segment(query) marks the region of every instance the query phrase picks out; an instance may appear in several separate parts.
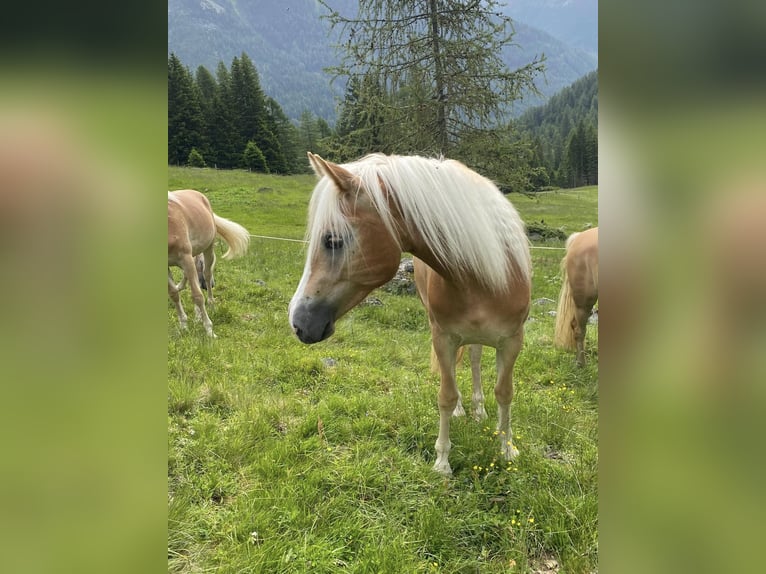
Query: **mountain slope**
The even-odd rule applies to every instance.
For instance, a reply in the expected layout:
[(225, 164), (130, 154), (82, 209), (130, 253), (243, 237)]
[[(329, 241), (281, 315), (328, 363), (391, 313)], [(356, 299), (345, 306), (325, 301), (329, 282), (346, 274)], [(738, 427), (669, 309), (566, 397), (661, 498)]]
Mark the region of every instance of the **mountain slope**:
[(598, 0), (511, 0), (504, 10), (509, 15), (529, 25), (544, 31), (569, 45), (585, 51), (597, 59), (598, 47)]
[(330, 79), (321, 69), (336, 60), (327, 37), (329, 25), (320, 19), (321, 7), (312, 0), (284, 0), (277, 2), (266, 0), (251, 0), (245, 3), (239, 3), (233, 0), (168, 0), (168, 52), (174, 52), (184, 64), (193, 71), (201, 64), (214, 73), (219, 62), (230, 65), (232, 58), (246, 52), (256, 65), (264, 91), (276, 99), (291, 118), (297, 119), (305, 108), (322, 118), (331, 119), (335, 116), (334, 96), (342, 93), (342, 89), (332, 89)]
[(571, 183), (570, 178), (572, 174), (567, 171), (567, 148), (574, 132), (578, 132), (584, 138), (590, 140), (587, 144), (594, 148), (590, 150), (592, 164), (590, 178), (597, 178), (597, 138), (598, 116), (598, 74), (597, 70), (587, 74), (551, 97), (544, 105), (529, 109), (516, 120), (515, 125), (518, 131), (527, 133), (539, 146), (542, 163), (551, 176), (552, 183), (565, 186)]
[[(244, 3), (233, 0), (168, 0), (168, 52), (173, 52), (193, 71), (201, 64), (214, 73), (219, 61), (229, 65), (234, 57), (246, 52), (257, 66), (264, 91), (278, 101), (288, 116), (296, 120), (305, 109), (333, 123), (335, 117), (335, 100), (343, 95), (342, 79), (331, 86), (331, 77), (322, 70), (339, 62), (333, 46), (339, 41), (335, 32), (331, 34), (329, 23), (320, 17), (327, 11), (315, 0), (250, 0)], [(547, 58), (547, 73), (537, 83), (541, 93), (549, 96), (597, 66), (596, 58), (584, 50), (572, 47), (541, 30), (516, 22), (514, 44), (504, 49), (503, 58), (511, 69), (521, 67), (543, 52)], [(350, 0), (327, 0), (333, 7), (343, 14), (353, 14), (358, 2)], [(518, 103), (514, 111), (518, 113), (542, 101), (531, 96)]]
[(528, 62), (537, 55), (544, 54), (546, 58), (544, 75), (536, 80), (536, 85), (543, 97), (528, 95), (515, 104), (514, 116), (532, 107), (541, 105), (550, 97), (597, 67), (597, 60), (585, 51), (568, 45), (545, 32), (515, 20), (514, 25), (516, 33), (513, 39), (514, 46), (505, 46), (503, 58), (511, 70), (517, 68)]

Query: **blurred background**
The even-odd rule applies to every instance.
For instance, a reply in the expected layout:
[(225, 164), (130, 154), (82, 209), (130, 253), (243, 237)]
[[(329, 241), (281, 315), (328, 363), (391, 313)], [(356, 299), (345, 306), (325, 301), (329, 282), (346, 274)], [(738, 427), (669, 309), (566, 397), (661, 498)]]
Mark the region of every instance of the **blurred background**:
[[(601, 436), (600, 504), (601, 562), (605, 572), (719, 572), (759, 570), (763, 471), (764, 401), (766, 378), (766, 88), (764, 80), (766, 4), (753, 1), (651, 1), (602, 0), (599, 7), (600, 63), (600, 214), (603, 287), (600, 300)], [(141, 572), (165, 569), (166, 473), (166, 294), (155, 279), (162, 266), (163, 211), (160, 202), (167, 186), (166, 5), (143, 1), (120, 5), (86, 1), (76, 7), (50, 3), (7, 6), (0, 29), (0, 260), (2, 282), (0, 468), (0, 564), (5, 572)]]
[(165, 5), (151, 2), (107, 3), (87, 1), (74, 4), (43, 2), (4, 5), (0, 33), (0, 265), (2, 304), (0, 335), (0, 571), (9, 572), (146, 572), (165, 568), (166, 504), (166, 360), (165, 293), (152, 278), (162, 269), (163, 199), (166, 187), (166, 104)]
[(600, 209), (603, 282), (600, 305), (600, 560), (605, 572), (736, 572), (759, 568), (756, 552), (764, 503), (762, 446), (766, 376), (766, 96), (764, 72), (766, 7), (762, 2), (650, 2), (602, 1), (599, 6), (600, 68)]

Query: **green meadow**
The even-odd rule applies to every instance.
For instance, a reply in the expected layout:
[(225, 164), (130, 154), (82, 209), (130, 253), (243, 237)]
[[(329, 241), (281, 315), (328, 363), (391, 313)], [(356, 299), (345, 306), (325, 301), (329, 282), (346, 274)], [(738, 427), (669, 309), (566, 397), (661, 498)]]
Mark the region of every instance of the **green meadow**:
[[(191, 322), (187, 332), (180, 331), (174, 307), (168, 299), (168, 571), (173, 572), (225, 572), (484, 573), (554, 571), (565, 573), (595, 572), (598, 568), (597, 472), (598, 460), (598, 334), (595, 325), (588, 328), (586, 367), (576, 368), (574, 355), (552, 348), (555, 304), (559, 289), (563, 241), (549, 239), (532, 250), (534, 271), (533, 303), (522, 352), (516, 364), (512, 425), (520, 455), (510, 464), (499, 458), (495, 439), (494, 350), (485, 348), (482, 361), (488, 420), (478, 424), (469, 416), (452, 420), (450, 461), (454, 474), (449, 480), (432, 471), (438, 423), (438, 377), (429, 370), (430, 336), (426, 314), (416, 296), (393, 294), (381, 289), (339, 321), (332, 339), (307, 347), (292, 336), (286, 309), (303, 271), (305, 247), (301, 242), (253, 237), (247, 256), (230, 262), (219, 259), (215, 267), (215, 306), (208, 309), (218, 339), (209, 340), (194, 316), (188, 289), (181, 296)], [(245, 172), (170, 167), (168, 189), (194, 188), (207, 194), (216, 212), (245, 226), (254, 235), (297, 240), (303, 239), (308, 201), (315, 182), (314, 176), (272, 176)], [(509, 196), (525, 220), (541, 222), (569, 233), (598, 224), (597, 187)], [(467, 412), (470, 407), (470, 371), (466, 360), (457, 373)]]

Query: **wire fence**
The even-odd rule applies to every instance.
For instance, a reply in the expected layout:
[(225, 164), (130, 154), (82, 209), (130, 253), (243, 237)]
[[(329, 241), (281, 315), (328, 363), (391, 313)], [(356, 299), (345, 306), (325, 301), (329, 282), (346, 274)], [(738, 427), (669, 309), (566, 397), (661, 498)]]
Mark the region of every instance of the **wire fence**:
[[(308, 241), (302, 240), (289, 238), (285, 238), (270, 236), (251, 234), (250, 233), (250, 237), (290, 242), (301, 243), (305, 244)], [(563, 250), (565, 250), (565, 247), (545, 246), (540, 246), (530, 245), (531, 250), (532, 249)]]

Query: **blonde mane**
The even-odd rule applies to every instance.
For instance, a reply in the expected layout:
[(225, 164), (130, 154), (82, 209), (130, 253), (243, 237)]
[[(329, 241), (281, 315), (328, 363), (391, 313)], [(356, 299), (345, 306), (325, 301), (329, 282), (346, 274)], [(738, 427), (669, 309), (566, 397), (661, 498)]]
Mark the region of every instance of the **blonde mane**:
[[(517, 211), (492, 182), (456, 161), (409, 156), (372, 154), (341, 166), (359, 178), (359, 185), (368, 195), (390, 233), (401, 246), (400, 238), (388, 198), (393, 197), (409, 232), (418, 232), (440, 263), (460, 278), (473, 277), (495, 292), (507, 289), (509, 273), (528, 283), (531, 275), (529, 247), (524, 225)], [(352, 229), (340, 210), (337, 190), (330, 178), (325, 176), (319, 181), (311, 198), (307, 234), (310, 252), (320, 247), (326, 233), (348, 236)]]

